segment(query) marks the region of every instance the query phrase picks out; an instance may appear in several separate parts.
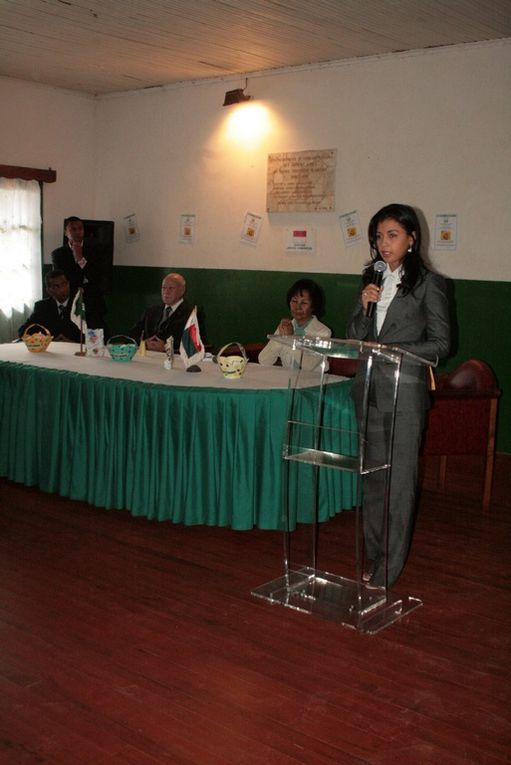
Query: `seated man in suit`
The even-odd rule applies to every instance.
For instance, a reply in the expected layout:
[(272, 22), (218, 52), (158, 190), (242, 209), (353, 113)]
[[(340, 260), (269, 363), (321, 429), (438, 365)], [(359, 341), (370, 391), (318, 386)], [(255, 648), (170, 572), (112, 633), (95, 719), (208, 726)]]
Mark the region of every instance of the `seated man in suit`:
[(177, 273), (170, 273), (163, 279), (161, 289), (162, 304), (155, 305), (148, 308), (128, 334), (138, 342), (143, 338), (148, 350), (165, 351), (165, 340), (172, 335), (174, 342), (174, 350), (179, 351), (183, 330), (194, 307), (184, 299), (186, 288), (186, 282), (183, 276)]
[(64, 220), (64, 232), (67, 239), (67, 244), (54, 250), (52, 254), (53, 267), (64, 272), (71, 286), (71, 290), (75, 292), (79, 287), (83, 287), (87, 326), (94, 329), (103, 328), (105, 332), (105, 338), (108, 334), (105, 319), (107, 309), (104, 297), (107, 275), (107, 261), (101, 248), (93, 239), (84, 237), (84, 225), (82, 220), (75, 216), (70, 216)]
[(74, 296), (70, 291), (70, 284), (65, 274), (60, 270), (54, 270), (47, 273), (45, 279), (46, 290), (49, 297), (36, 302), (32, 313), (28, 319), (18, 330), (19, 338), (23, 335), (28, 326), (35, 323), (44, 326), (51, 334), (56, 341), (71, 342), (80, 342), (80, 331), (78, 326), (71, 321), (70, 313)]

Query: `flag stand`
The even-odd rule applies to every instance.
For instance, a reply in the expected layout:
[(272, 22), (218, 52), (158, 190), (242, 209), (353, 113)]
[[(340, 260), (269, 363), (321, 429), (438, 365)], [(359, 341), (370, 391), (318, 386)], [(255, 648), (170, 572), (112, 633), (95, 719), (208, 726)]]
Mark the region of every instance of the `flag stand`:
[(84, 337), (83, 328), (83, 289), (79, 287), (78, 294), (79, 292), (80, 308), (80, 323), (79, 327), (80, 331), (80, 350), (75, 352), (74, 355), (80, 357), (86, 357), (86, 351), (83, 347), (83, 335)]

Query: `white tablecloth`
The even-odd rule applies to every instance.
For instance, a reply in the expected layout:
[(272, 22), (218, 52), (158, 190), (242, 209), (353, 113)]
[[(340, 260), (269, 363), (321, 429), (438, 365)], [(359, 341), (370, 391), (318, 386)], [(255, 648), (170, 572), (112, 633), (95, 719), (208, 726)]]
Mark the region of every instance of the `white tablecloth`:
[[(81, 357), (75, 355), (80, 345), (70, 343), (56, 342), (51, 343), (47, 351), (39, 353), (30, 352), (23, 342), (17, 343), (0, 344), (0, 361), (9, 361), (38, 367), (98, 376), (164, 385), (188, 387), (243, 389), (247, 390), (284, 389), (288, 387), (289, 370), (281, 367), (265, 367), (255, 363), (248, 364), (242, 377), (238, 379), (228, 379), (224, 377), (219, 366), (210, 358), (200, 362), (201, 372), (187, 372), (179, 355), (174, 358), (174, 367), (169, 371), (162, 366), (166, 355), (149, 350), (143, 358), (138, 352), (131, 362), (113, 362), (106, 348), (103, 357)], [(299, 376), (298, 387), (307, 387), (320, 384), (319, 371), (311, 372), (302, 371)], [(342, 378), (333, 376), (333, 381), (339, 382)]]

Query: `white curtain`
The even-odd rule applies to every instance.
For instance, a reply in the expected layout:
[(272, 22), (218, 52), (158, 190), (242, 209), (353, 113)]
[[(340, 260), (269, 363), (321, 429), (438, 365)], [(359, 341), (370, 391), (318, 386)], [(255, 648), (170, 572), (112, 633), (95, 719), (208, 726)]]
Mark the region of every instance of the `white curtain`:
[(41, 238), (40, 187), (38, 181), (25, 181), (18, 179), (0, 178), (0, 342), (6, 342), (17, 338), (17, 329), (33, 309), (34, 302), (42, 296), (41, 274)]

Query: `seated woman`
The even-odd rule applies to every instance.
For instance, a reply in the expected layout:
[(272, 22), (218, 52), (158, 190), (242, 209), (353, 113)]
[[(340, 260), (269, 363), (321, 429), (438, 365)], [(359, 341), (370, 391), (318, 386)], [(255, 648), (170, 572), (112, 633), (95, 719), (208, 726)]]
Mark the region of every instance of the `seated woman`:
[[(278, 335), (331, 337), (331, 330), (316, 318), (316, 313), (321, 315), (324, 303), (322, 290), (312, 279), (300, 279), (292, 285), (287, 294), (287, 302), (289, 306), (292, 318), (282, 318), (274, 334)], [(258, 360), (261, 365), (269, 366), (274, 364), (280, 359), (282, 366), (291, 368), (298, 359), (298, 353), (274, 340), (270, 340), (264, 348), (260, 351)], [(320, 365), (322, 359), (318, 354), (304, 352), (302, 363), (302, 369), (312, 370)]]

